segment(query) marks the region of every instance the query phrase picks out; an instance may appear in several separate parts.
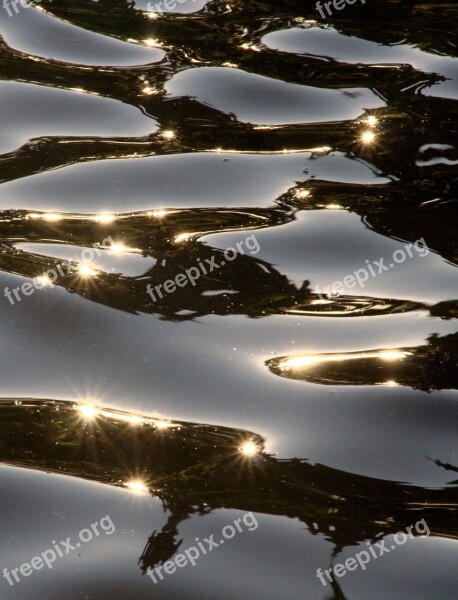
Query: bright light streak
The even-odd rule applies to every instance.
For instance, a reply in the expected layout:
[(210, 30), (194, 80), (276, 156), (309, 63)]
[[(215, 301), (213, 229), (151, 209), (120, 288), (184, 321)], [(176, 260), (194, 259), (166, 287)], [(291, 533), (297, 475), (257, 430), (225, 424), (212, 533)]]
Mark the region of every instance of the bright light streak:
[(63, 216), (56, 213), (33, 213), (28, 216), (33, 219), (41, 219), (52, 222), (56, 222), (60, 221), (64, 218)]
[(143, 419), (137, 416), (123, 413), (119, 413), (114, 411), (100, 411), (99, 414), (107, 418), (118, 421), (123, 421), (132, 424), (141, 424), (145, 421)]
[(399, 360), (409, 355), (409, 352), (393, 350), (391, 351), (364, 352), (351, 354), (319, 355), (299, 356), (286, 359), (280, 362), (279, 367), (283, 369), (298, 369), (328, 362), (341, 362), (349, 360), (381, 359), (384, 360)]
[(401, 351), (383, 351), (379, 353), (379, 357), (385, 360), (398, 360), (403, 358), (408, 355), (408, 353)]
[(329, 152), (333, 149), (331, 147), (327, 146), (321, 146), (323, 147), (318, 147), (310, 149), (309, 151), (313, 153), (324, 153)]
[(116, 217), (114, 215), (110, 214), (101, 214), (94, 217), (94, 221), (102, 223), (110, 223), (114, 221), (115, 221)]
[(172, 428), (176, 427), (176, 425), (170, 422), (162, 421), (157, 421), (156, 420), (155, 425), (157, 429), (165, 429)]

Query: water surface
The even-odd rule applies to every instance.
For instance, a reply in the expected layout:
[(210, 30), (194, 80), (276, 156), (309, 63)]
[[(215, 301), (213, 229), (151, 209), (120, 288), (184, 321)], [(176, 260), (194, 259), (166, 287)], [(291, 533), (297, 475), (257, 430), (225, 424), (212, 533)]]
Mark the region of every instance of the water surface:
[[(0, 421), (1, 571), (15, 569), (108, 514), (116, 528), (18, 581), (0, 578), (1, 599), (120, 598), (373, 600), (455, 600), (457, 587), (458, 385), (457, 373), (458, 251), (456, 228), (458, 171), (456, 5), (400, 0), (349, 5), (324, 21), (310, 2), (189, 1), (153, 14), (144, 0), (57, 0), (18, 7), (17, 15), (0, 7), (0, 276), (2, 329)], [(212, 534), (218, 542), (224, 527), (252, 512), (258, 525), (155, 583), (147, 574)], [(383, 540), (389, 552), (323, 586), (316, 573), (342, 563)], [(164, 283), (195, 269), (200, 277), (167, 293)], [(394, 535), (424, 519), (430, 535), (415, 530), (403, 546)]]

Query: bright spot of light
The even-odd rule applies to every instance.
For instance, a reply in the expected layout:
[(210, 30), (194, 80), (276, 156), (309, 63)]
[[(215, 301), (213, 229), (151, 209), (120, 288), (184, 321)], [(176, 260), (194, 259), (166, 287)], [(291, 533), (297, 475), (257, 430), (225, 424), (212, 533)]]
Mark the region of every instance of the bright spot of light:
[(373, 115), (369, 115), (365, 120), (368, 126), (373, 127), (378, 123), (378, 118)]
[(189, 240), (191, 236), (191, 234), (189, 233), (181, 233), (175, 237), (175, 242), (178, 243)]
[(50, 279), (47, 275), (42, 275), (35, 278), (37, 282), (41, 284), (43, 286), (50, 286), (52, 285), (52, 281)]
[(105, 223), (110, 223), (114, 221), (116, 217), (114, 215), (108, 214), (102, 214), (95, 216), (94, 219), (96, 222)]
[(152, 47), (159, 47), (162, 45), (160, 41), (156, 39), (149, 38), (144, 41), (147, 46)]
[(158, 94), (158, 90), (151, 86), (147, 85), (142, 88), (142, 92), (146, 95)]
[(126, 488), (131, 492), (136, 495), (141, 495), (146, 494), (148, 493), (148, 489), (144, 482), (140, 480), (132, 480), (125, 483)]
[(160, 219), (165, 218), (163, 217), (167, 216), (168, 212), (166, 209), (157, 209), (153, 211), (147, 213), (148, 216), (154, 217)]
[(175, 135), (175, 132), (171, 130), (168, 130), (161, 133), (161, 137), (162, 137), (167, 140), (171, 140), (174, 139)]
[(335, 204), (331, 203), (331, 204), (326, 205), (326, 209), (335, 210), (343, 209), (343, 206), (339, 205), (340, 204)]
[(376, 136), (375, 135), (372, 131), (367, 131), (363, 133), (361, 137), (361, 141), (366, 144), (368, 144), (372, 143), (375, 139)]
[(93, 277), (98, 273), (88, 265), (86, 264), (82, 264), (78, 267), (78, 271), (81, 276), (85, 278), (89, 277)]
[(122, 243), (112, 243), (109, 247), (109, 249), (116, 253), (121, 253), (127, 251), (128, 249), (126, 245)]
[(299, 199), (304, 199), (310, 196), (310, 191), (308, 190), (299, 190), (295, 192), (295, 197)]
[(154, 12), (147, 12), (146, 15), (148, 19), (153, 20), (157, 19), (159, 16), (159, 14)]
[(98, 409), (91, 405), (80, 405), (76, 408), (85, 419), (92, 420), (96, 418), (96, 417), (99, 413)]
[(392, 387), (398, 386), (397, 385), (399, 384), (395, 381), (393, 380), (389, 380), (385, 382), (381, 385)]
[(252, 442), (245, 442), (247, 443), (243, 444), (240, 450), (245, 456), (252, 456), (258, 453), (258, 447)]

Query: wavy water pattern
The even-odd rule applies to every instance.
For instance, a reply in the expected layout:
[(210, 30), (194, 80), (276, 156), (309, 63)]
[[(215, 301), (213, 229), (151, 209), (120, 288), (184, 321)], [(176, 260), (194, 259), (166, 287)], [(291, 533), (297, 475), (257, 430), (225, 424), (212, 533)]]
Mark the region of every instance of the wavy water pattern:
[[(391, 0), (349, 3), (322, 19), (313, 2), (217, 0), (30, 0), (0, 4), (0, 317), (2, 326), (0, 424), (1, 568), (13, 569), (106, 514), (117, 524), (113, 536), (99, 537), (53, 566), (11, 584), (0, 579), (1, 600), (88, 598), (219, 600), (365, 600), (456, 600), (458, 364), (457, 329), (458, 87), (457, 4), (443, 1)], [(260, 526), (154, 584), (148, 571), (170, 564), (182, 551), (251, 511)], [(370, 543), (385, 543), (391, 554), (323, 585), (315, 574), (367, 550)], [(415, 534), (392, 555), (397, 533), (423, 519), (431, 534)]]

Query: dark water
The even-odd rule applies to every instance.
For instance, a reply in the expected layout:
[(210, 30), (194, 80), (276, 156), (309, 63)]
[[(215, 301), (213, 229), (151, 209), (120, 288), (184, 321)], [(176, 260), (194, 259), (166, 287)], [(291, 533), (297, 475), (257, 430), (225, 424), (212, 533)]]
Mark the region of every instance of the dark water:
[[(0, 401), (0, 599), (124, 599), (262, 600), (457, 600), (458, 474), (457, 271), (458, 108), (457, 3), (398, 0), (355, 2), (323, 21), (312, 2), (187, 1), (160, 15), (148, 15), (146, 0), (56, 0), (25, 7), (0, 6), (0, 292), (2, 397)], [(218, 544), (191, 564), (180, 565), (179, 555), (211, 535)], [(316, 572), (341, 564), (352, 565), (339, 571), (322, 585)], [(171, 571), (161, 581), (157, 567)]]

